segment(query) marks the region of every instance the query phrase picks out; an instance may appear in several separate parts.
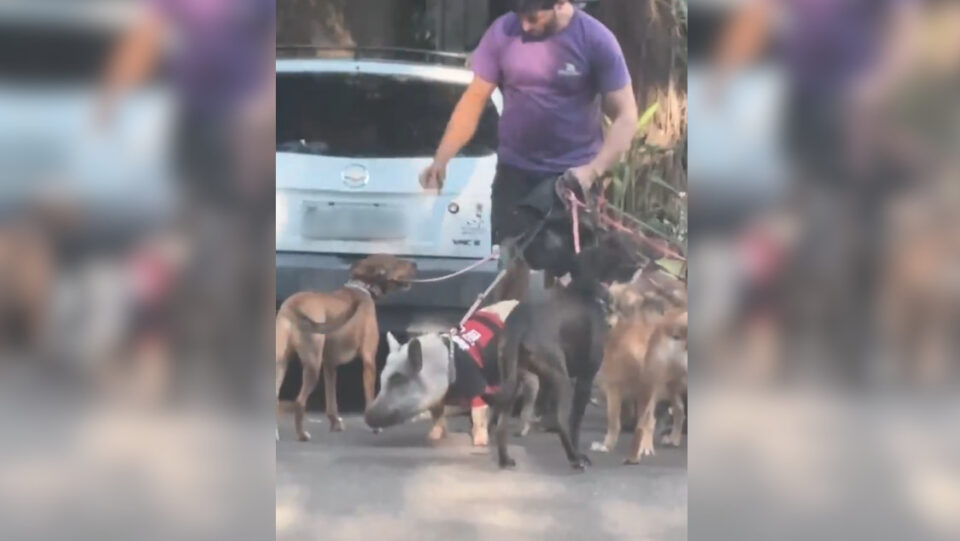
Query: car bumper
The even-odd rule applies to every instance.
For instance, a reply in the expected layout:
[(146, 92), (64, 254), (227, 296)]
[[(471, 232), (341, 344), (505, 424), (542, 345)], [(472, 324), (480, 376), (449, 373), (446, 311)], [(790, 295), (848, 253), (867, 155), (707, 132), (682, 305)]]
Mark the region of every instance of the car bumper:
[[(456, 277), (439, 282), (415, 285), (406, 291), (389, 293), (377, 302), (381, 329), (397, 332), (421, 333), (448, 329), (457, 322), (476, 299), (493, 281), (498, 271), (498, 265), (495, 260)], [(294, 293), (307, 290), (332, 291), (343, 285), (349, 279), (349, 267), (363, 255), (318, 254), (289, 252), (277, 252), (276, 257), (276, 292), (278, 305)], [(453, 273), (471, 264), (473, 260), (456, 258), (408, 257), (417, 264), (419, 278), (431, 278)]]

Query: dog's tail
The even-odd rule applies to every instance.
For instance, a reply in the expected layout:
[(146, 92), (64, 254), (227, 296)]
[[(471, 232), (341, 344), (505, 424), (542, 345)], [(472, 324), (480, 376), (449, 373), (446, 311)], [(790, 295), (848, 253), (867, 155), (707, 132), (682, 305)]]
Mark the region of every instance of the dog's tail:
[(292, 309), (294, 321), (300, 331), (306, 334), (330, 334), (337, 331), (348, 323), (355, 315), (359, 307), (359, 302), (354, 301), (343, 316), (334, 320), (321, 323), (315, 321), (305, 314), (298, 308)]

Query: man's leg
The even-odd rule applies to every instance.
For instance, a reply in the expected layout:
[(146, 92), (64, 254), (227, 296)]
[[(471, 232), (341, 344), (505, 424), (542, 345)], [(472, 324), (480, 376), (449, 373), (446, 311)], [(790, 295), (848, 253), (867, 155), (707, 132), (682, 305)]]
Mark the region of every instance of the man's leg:
[[(500, 165), (493, 183), (491, 215), (492, 229), (492, 245), (499, 245), (501, 250), (500, 269), (507, 269), (506, 275), (494, 291), (494, 300), (499, 301), (511, 299), (523, 300), (528, 292), (531, 270), (514, 244), (518, 238), (529, 232), (516, 212), (516, 206), (543, 182), (550, 182), (559, 175), (530, 172), (507, 166)], [(556, 278), (544, 272), (544, 288), (548, 289), (555, 284)]]
[(504, 277), (496, 287), (494, 293), (494, 301), (498, 302), (506, 300), (523, 300), (526, 295), (529, 280), (530, 270), (528, 266), (522, 258), (519, 253), (514, 253), (513, 249), (502, 249), (501, 254), (500, 269), (506, 269), (506, 273)]
[(499, 270), (506, 270), (506, 274), (494, 290), (493, 295), (494, 302), (512, 299), (522, 301), (526, 293), (530, 270), (515, 245), (517, 236), (524, 232), (518, 230), (519, 226), (515, 210), (516, 206), (529, 192), (533, 184), (530, 179), (530, 173), (508, 166), (499, 166), (492, 187), (491, 216), (491, 228), (492, 244), (500, 246)]

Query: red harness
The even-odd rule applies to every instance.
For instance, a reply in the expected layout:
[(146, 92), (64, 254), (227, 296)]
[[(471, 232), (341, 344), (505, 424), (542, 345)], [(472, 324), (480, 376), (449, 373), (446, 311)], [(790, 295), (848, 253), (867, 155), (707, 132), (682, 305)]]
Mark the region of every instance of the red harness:
[[(481, 310), (476, 313), (461, 326), (458, 332), (452, 334), (451, 339), (461, 350), (465, 351), (481, 370), (484, 370), (484, 352), (488, 346), (495, 347), (496, 343), (490, 344), (504, 327), (504, 322), (495, 314)], [(485, 404), (480, 396), (472, 397), (470, 404), (472, 408), (481, 406)], [(498, 386), (488, 385), (484, 389), (484, 394), (492, 394), (498, 390)]]

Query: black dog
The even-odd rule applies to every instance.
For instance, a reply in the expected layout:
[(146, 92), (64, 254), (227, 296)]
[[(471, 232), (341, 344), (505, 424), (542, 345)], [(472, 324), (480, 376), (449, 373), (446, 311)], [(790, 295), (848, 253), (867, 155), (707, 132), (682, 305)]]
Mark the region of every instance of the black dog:
[(597, 243), (574, 257), (571, 283), (566, 287), (552, 289), (547, 297), (539, 301), (524, 302), (517, 306), (506, 320), (500, 347), (501, 388), (490, 400), (494, 413), (500, 467), (512, 467), (515, 463), (506, 452), (506, 416), (518, 390), (518, 368), (522, 366), (546, 380), (554, 390), (556, 421), (561, 442), (572, 466), (582, 470), (589, 461), (578, 449), (580, 427), (595, 375), (600, 367), (607, 328), (606, 317), (607, 295), (604, 283), (629, 280), (639, 265), (635, 249), (623, 235), (608, 232), (599, 237)]

